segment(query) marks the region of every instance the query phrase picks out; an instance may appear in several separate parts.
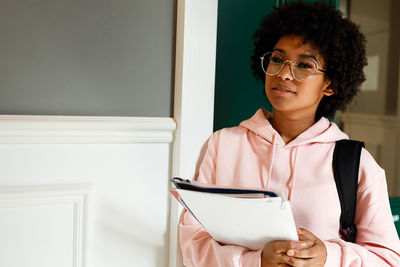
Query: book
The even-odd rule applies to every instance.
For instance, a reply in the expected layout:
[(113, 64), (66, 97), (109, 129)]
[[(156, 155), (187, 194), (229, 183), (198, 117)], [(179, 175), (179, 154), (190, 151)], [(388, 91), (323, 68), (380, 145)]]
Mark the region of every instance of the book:
[(282, 194), (275, 192), (257, 189), (220, 187), (214, 185), (204, 184), (175, 177), (171, 179), (176, 188), (171, 188), (171, 193), (183, 206), (187, 211), (191, 213), (194, 217), (214, 239), (222, 244), (243, 246), (253, 250), (258, 250), (263, 248), (266, 243), (276, 240), (294, 240), (298, 241), (298, 237), (294, 220), (289, 201), (284, 198)]

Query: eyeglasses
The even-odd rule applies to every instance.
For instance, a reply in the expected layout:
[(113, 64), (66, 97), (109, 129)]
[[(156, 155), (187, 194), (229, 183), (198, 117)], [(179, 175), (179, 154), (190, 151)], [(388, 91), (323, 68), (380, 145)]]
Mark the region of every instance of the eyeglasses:
[(266, 74), (271, 76), (276, 75), (281, 71), (286, 63), (290, 63), (290, 67), (291, 73), (295, 80), (302, 82), (308, 81), (310, 79), (319, 72), (325, 73), (325, 70), (319, 69), (318, 64), (316, 61), (310, 58), (299, 58), (293, 61), (285, 60), (283, 56), (278, 53), (274, 52), (266, 52), (261, 58), (260, 56), (261, 62), (261, 66), (263, 70)]

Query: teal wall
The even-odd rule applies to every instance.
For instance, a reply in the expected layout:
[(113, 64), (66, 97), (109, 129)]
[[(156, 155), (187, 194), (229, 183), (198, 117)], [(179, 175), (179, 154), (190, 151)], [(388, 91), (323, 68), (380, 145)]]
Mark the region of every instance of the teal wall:
[(400, 239), (400, 198), (390, 198), (391, 212), (392, 210), (393, 217), (395, 221), (395, 225)]
[(217, 48), (214, 117), (214, 130), (237, 125), (241, 121), (249, 117), (260, 107), (268, 107), (269, 105), (263, 92), (264, 86), (262, 82), (256, 81), (252, 74), (250, 61), (253, 49), (253, 41), (252, 37), (265, 15), (271, 12), (276, 1), (274, 0), (256, 0), (252, 1), (236, 0), (218, 0)]

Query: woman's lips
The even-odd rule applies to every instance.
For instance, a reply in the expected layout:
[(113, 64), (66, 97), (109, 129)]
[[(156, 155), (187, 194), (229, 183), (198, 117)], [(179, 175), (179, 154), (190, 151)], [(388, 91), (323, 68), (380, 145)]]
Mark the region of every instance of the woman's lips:
[(292, 90), (292, 89), (285, 86), (276, 86), (272, 87), (272, 89), (280, 93), (285, 93), (296, 94), (295, 91)]

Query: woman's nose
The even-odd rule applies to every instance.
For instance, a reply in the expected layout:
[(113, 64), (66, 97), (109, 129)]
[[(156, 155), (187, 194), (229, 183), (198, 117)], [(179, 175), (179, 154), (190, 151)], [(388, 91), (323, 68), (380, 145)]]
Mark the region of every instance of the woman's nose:
[(291, 64), (289, 62), (285, 62), (282, 64), (284, 64), (280, 72), (278, 73), (278, 77), (282, 79), (283, 80), (293, 80), (294, 78), (291, 71)]

